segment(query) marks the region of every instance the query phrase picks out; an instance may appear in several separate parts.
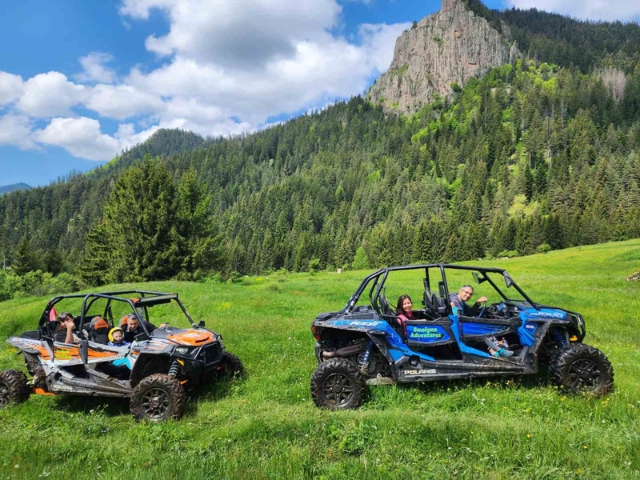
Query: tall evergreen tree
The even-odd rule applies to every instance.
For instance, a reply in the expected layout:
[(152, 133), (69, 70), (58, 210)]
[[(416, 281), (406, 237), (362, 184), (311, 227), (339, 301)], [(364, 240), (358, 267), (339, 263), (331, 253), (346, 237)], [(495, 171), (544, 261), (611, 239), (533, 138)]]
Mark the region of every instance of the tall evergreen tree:
[(35, 271), (37, 268), (37, 260), (30, 242), (26, 237), (23, 237), (14, 253), (11, 265), (13, 272), (20, 276), (22, 276), (31, 271)]

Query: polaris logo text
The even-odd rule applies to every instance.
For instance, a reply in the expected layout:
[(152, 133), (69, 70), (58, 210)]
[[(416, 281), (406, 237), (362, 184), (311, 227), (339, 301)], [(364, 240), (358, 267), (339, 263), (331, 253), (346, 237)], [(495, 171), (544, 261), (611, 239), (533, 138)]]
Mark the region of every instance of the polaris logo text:
[(554, 318), (562, 319), (564, 318), (566, 314), (562, 312), (537, 312), (529, 314), (531, 317), (535, 317)]
[(435, 369), (421, 369), (417, 370), (407, 370), (405, 371), (405, 375), (418, 375), (433, 374), (437, 373)]

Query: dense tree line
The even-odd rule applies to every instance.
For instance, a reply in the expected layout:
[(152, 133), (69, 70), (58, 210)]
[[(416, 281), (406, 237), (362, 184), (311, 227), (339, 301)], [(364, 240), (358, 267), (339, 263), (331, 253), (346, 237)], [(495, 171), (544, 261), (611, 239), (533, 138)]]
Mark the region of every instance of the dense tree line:
[(480, 0), (463, 0), (469, 9), (489, 22), (491, 26), (516, 43), (521, 52), (529, 56), (562, 66), (579, 68), (583, 73), (588, 73), (597, 67), (609, 64), (614, 64), (621, 68), (633, 69), (640, 59), (640, 29), (637, 24), (616, 22), (582, 22), (563, 15), (540, 11), (536, 9), (524, 10), (513, 8), (501, 11), (488, 9)]
[[(90, 284), (147, 278), (196, 278), (210, 269), (253, 273), (282, 268), (297, 270), (355, 265), (361, 268), (424, 261), (455, 261), (501, 255), (522, 254), (640, 236), (640, 70), (612, 64), (611, 70), (587, 69), (570, 61), (566, 67), (525, 58), (492, 71), (482, 79), (469, 81), (452, 99), (438, 99), (410, 118), (391, 115), (357, 97), (257, 133), (229, 139), (206, 139), (180, 131), (163, 131), (106, 166), (51, 186), (0, 196), (2, 247), (8, 262), (20, 267), (20, 248), (33, 251), (30, 268), (60, 268), (78, 273)], [(584, 24), (559, 17), (579, 30), (608, 24)], [(542, 12), (531, 12), (532, 25)]]

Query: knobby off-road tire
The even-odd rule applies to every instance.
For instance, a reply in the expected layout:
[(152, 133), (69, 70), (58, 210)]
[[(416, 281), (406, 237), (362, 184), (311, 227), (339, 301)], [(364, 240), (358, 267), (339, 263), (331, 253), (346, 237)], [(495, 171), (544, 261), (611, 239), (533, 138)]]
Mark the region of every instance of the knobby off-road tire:
[(365, 379), (352, 361), (342, 358), (336, 358), (323, 362), (318, 366), (311, 379), (311, 394), (314, 401), (317, 406), (323, 408), (327, 408), (331, 410), (346, 409), (354, 409), (360, 406), (362, 401), (365, 388)]
[(0, 372), (0, 409), (10, 403), (20, 403), (26, 401), (29, 397), (31, 390), (28, 384), (26, 375), (22, 372), (15, 370), (7, 370)]
[(572, 344), (558, 351), (551, 361), (549, 368), (552, 381), (561, 388), (573, 394), (586, 394), (598, 397), (605, 395), (612, 389), (614, 377), (613, 369), (607, 357), (599, 350), (591, 346), (583, 344)]
[(178, 419), (183, 415), (186, 405), (186, 395), (183, 387), (177, 379), (164, 374), (154, 374), (141, 380), (134, 389), (130, 401), (130, 409), (133, 416), (136, 420), (145, 420), (158, 423), (163, 422), (169, 419)]
[(220, 369), (216, 371), (216, 380), (230, 380), (241, 379), (245, 377), (245, 372), (241, 360), (234, 354), (228, 351), (224, 351), (219, 365)]

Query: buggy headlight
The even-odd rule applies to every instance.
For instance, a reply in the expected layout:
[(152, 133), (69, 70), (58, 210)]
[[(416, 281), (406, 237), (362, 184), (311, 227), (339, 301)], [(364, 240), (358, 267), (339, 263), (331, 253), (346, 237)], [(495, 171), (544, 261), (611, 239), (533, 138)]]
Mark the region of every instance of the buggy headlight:
[(182, 355), (188, 355), (190, 354), (192, 349), (188, 347), (176, 347), (174, 351), (176, 353)]

